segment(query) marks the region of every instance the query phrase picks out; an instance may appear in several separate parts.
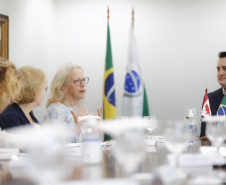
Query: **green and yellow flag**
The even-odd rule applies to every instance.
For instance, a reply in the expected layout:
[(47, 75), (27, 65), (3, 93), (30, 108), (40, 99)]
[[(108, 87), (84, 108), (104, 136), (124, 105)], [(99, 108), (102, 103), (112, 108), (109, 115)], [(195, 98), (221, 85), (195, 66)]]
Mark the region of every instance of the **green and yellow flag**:
[[(107, 29), (107, 49), (106, 53), (105, 70), (104, 76), (103, 93), (103, 119), (114, 119), (116, 116), (116, 105), (115, 92), (114, 77), (113, 68), (112, 57), (111, 48), (110, 33), (109, 24), (108, 22)], [(105, 140), (109, 140), (111, 139), (110, 136), (105, 136)]]
[(224, 95), (224, 96), (221, 103), (217, 113), (218, 116), (226, 116), (226, 95)]

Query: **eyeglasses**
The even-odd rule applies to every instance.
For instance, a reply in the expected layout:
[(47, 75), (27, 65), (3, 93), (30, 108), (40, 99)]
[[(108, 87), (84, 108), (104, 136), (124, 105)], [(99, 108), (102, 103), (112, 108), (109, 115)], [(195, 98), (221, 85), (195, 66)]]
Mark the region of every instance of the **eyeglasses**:
[(84, 84), (88, 84), (89, 80), (88, 76), (87, 78), (86, 76), (85, 78), (73, 81), (75, 82), (73, 83), (77, 86), (80, 86), (83, 81)]

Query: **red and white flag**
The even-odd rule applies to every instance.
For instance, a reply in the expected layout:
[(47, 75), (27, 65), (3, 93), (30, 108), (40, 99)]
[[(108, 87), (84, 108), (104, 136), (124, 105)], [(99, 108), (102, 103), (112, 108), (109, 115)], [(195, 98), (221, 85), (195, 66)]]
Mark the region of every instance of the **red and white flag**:
[(203, 107), (202, 112), (202, 114), (201, 115), (205, 117), (211, 117), (212, 116), (210, 107), (209, 100), (207, 94), (205, 94)]

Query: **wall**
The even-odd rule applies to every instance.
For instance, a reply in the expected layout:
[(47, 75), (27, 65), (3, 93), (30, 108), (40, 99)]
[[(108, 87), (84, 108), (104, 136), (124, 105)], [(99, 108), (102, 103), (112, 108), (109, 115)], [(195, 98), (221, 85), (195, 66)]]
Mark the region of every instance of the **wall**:
[[(107, 0), (26, 0), (0, 0), (0, 13), (9, 15), (10, 21), (10, 58), (18, 67), (29, 64), (43, 69), (48, 74), (49, 83), (57, 69), (64, 63), (71, 62), (82, 64), (86, 75), (90, 77), (90, 81), (85, 103), (90, 112), (95, 112), (102, 104), (102, 92), (106, 47), (107, 25), (107, 7), (110, 7), (110, 24), (112, 51), (115, 77), (117, 114), (121, 116), (122, 108), (122, 99), (127, 58), (128, 41), (132, 7), (135, 9), (135, 31), (141, 68), (144, 76), (151, 114), (158, 118), (162, 127), (168, 119), (176, 119), (183, 118), (186, 109), (196, 107), (200, 118), (202, 100), (206, 89), (210, 92), (219, 87), (216, 77), (217, 52), (226, 50), (226, 25), (224, 24), (226, 16), (224, 9), (226, 1), (222, 0), (192, 0), (188, 1), (174, 0)], [(37, 117), (42, 121), (46, 100), (44, 100), (43, 105), (35, 110)]]
[[(56, 58), (55, 53), (55, 43), (56, 39), (55, 32), (55, 12), (54, 8), (55, 2), (52, 0), (0, 0), (0, 13), (4, 14), (9, 16), (9, 60), (13, 62), (18, 68), (25, 65), (30, 65), (41, 69), (45, 71), (47, 75), (47, 78), (51, 80), (53, 73), (57, 70), (55, 67)], [(46, 96), (41, 106), (34, 110), (35, 114), (40, 121), (43, 120), (43, 116), (45, 112)]]

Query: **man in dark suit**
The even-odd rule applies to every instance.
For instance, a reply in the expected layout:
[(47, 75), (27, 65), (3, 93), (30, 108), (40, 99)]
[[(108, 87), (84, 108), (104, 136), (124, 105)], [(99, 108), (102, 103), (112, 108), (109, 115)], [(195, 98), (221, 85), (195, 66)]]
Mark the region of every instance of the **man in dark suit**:
[[(219, 58), (217, 66), (217, 76), (218, 82), (221, 86), (221, 88), (213, 92), (209, 93), (208, 94), (208, 95), (210, 106), (211, 111), (212, 115), (217, 115), (217, 110), (218, 112), (219, 107), (224, 96), (225, 94), (226, 96), (225, 88), (226, 90), (226, 50), (225, 52), (221, 52), (218, 54)], [(205, 138), (206, 123), (204, 122), (202, 122), (201, 125), (201, 131), (200, 136), (201, 138)]]

